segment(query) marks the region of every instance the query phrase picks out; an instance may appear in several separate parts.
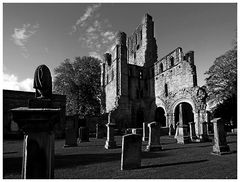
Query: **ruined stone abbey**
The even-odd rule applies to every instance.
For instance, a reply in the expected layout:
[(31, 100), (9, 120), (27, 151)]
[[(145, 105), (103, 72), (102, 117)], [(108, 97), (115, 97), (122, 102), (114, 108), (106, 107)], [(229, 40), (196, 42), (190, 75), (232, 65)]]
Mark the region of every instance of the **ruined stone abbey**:
[(160, 123), (162, 128), (167, 129), (171, 127), (175, 128), (177, 123), (183, 126), (188, 126), (190, 122), (194, 122), (196, 133), (199, 137), (201, 133), (202, 122), (206, 121), (206, 92), (204, 88), (197, 86), (197, 78), (196, 67), (194, 63), (194, 52), (190, 51), (185, 54), (180, 46), (159, 60), (158, 56), (156, 40), (154, 36), (154, 23), (152, 17), (146, 14), (143, 18), (141, 23), (129, 37), (123, 31), (117, 34), (116, 42), (112, 52), (104, 54), (104, 60), (101, 67), (101, 84), (104, 96), (103, 111), (109, 114), (110, 122), (115, 123), (118, 128), (123, 128), (142, 127), (143, 122), (150, 123), (148, 122), (156, 121)]

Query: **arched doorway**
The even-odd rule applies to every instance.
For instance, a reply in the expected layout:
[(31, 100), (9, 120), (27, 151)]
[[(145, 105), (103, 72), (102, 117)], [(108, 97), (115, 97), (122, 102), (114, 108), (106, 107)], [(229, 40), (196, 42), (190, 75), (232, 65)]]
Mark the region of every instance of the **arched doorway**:
[(194, 118), (193, 109), (191, 105), (189, 103), (185, 102), (182, 102), (178, 104), (175, 108), (174, 114), (175, 118), (174, 117), (175, 121), (175, 126), (179, 121), (180, 125), (182, 123), (184, 125), (190, 125), (187, 123), (192, 122), (194, 122)]
[(160, 123), (162, 127), (166, 127), (167, 126), (165, 114), (165, 110), (161, 107), (158, 107), (155, 112), (155, 121)]

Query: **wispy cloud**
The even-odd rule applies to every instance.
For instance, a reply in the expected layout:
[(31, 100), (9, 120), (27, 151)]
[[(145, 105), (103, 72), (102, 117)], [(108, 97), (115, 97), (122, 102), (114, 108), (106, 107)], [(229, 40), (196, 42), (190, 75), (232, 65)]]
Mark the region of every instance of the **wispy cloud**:
[(3, 74), (3, 89), (15, 90), (26, 91), (34, 91), (33, 86), (33, 79), (29, 78), (26, 79), (22, 81), (18, 81), (18, 77), (12, 74), (11, 75), (4, 73)]
[(89, 50), (89, 55), (94, 55), (94, 57), (97, 57), (101, 59), (101, 55), (107, 50), (108, 50), (110, 45), (112, 45), (113, 42), (115, 37), (115, 32), (111, 29), (112, 25), (110, 23), (107, 18), (102, 18), (100, 13), (96, 10), (99, 10), (101, 6), (100, 4), (96, 4), (88, 7), (87, 8), (84, 14), (84, 15), (79, 18), (76, 23), (73, 27), (73, 31), (69, 33), (73, 36), (73, 33), (79, 33), (76, 35), (79, 35), (78, 39), (81, 44), (83, 47), (87, 47), (90, 51)]
[(94, 5), (87, 7), (87, 8), (84, 14), (76, 21), (75, 25), (72, 26), (72, 32), (70, 32), (71, 34), (75, 32), (76, 32), (78, 27), (82, 27), (86, 25), (86, 22), (94, 13), (101, 5), (102, 4), (94, 4)]
[(92, 51), (94, 52), (89, 52), (89, 56), (97, 58), (101, 60), (101, 55), (99, 53)]
[(22, 53), (25, 58), (27, 58), (29, 56), (28, 51), (26, 47), (26, 44), (32, 36), (36, 33), (39, 28), (39, 24), (32, 25), (30, 24), (23, 24), (22, 28), (16, 28), (14, 29), (14, 33), (12, 35), (12, 39), (14, 43), (22, 49)]

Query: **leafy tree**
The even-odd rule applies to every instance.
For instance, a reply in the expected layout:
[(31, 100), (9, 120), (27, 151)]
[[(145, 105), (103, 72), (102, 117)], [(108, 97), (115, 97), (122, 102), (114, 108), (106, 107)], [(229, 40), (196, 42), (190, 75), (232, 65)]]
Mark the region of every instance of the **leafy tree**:
[(217, 58), (216, 59), (213, 64), (205, 74), (209, 75), (206, 79), (206, 84), (208, 91), (208, 101), (210, 105), (214, 105), (216, 106), (212, 108), (212, 111), (214, 115), (214, 117), (221, 117), (228, 121), (231, 120), (235, 122), (236, 122), (237, 110), (237, 45), (236, 40), (232, 49), (228, 51), (224, 54)]
[(66, 108), (67, 114), (70, 115), (78, 114), (83, 116), (88, 115), (97, 115), (100, 111), (100, 104), (99, 100), (101, 95), (100, 84), (100, 60), (92, 57), (76, 57), (72, 62), (68, 58), (63, 62), (56, 68), (54, 70), (55, 75), (54, 82), (54, 87), (53, 89), (55, 93), (62, 94), (66, 95), (67, 99)]

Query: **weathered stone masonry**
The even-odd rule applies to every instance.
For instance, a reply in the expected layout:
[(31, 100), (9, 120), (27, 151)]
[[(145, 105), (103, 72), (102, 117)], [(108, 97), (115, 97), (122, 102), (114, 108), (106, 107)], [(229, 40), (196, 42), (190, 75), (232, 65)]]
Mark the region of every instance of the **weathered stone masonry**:
[[(188, 122), (195, 122), (196, 133), (198, 136), (201, 132), (200, 129), (201, 122), (205, 121), (205, 103), (206, 93), (204, 89), (197, 86), (197, 80), (196, 67), (194, 64), (194, 52), (190, 51), (184, 54), (180, 46), (158, 61), (156, 40), (154, 36), (154, 23), (151, 16), (146, 13), (141, 23), (129, 37), (123, 32), (118, 32), (116, 39), (116, 43), (111, 52), (104, 54), (104, 60), (101, 68), (101, 83), (105, 100), (103, 104), (103, 111), (107, 113), (111, 113), (111, 122), (116, 123), (117, 127), (121, 128), (138, 127), (142, 127), (143, 122), (151, 122), (155, 120), (161, 123), (162, 126), (167, 128), (172, 124), (175, 129), (176, 123), (180, 121), (182, 125), (188, 125)], [(179, 108), (181, 107), (183, 114), (179, 117)]]

